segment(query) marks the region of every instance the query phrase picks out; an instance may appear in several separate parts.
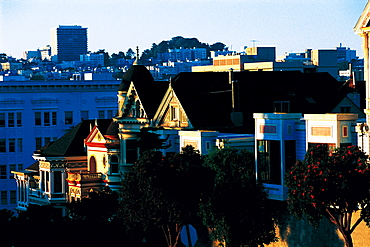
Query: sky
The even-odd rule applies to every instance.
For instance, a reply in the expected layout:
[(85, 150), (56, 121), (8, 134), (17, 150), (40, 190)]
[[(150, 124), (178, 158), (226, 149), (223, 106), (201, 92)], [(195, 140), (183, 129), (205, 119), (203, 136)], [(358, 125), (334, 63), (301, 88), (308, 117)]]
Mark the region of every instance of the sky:
[(334, 48), (341, 45), (356, 50), (358, 56), (362, 58), (361, 38), (354, 33), (353, 29), (368, 0), (155, 0), (23, 0), (0, 0), (0, 52), (21, 59), (23, 51), (36, 50), (52, 43), (50, 29), (62, 25), (80, 25), (88, 28), (88, 50), (93, 52), (103, 48), (110, 54), (121, 51), (126, 52), (130, 47), (134, 50), (137, 45), (141, 50), (150, 49), (153, 43), (157, 44), (164, 40), (169, 40), (173, 37), (180, 36), (187, 38), (196, 38), (201, 42), (211, 44), (218, 42), (224, 43), (230, 50), (241, 51), (243, 46), (276, 46), (277, 57), (292, 52), (304, 52), (306, 48), (317, 49)]

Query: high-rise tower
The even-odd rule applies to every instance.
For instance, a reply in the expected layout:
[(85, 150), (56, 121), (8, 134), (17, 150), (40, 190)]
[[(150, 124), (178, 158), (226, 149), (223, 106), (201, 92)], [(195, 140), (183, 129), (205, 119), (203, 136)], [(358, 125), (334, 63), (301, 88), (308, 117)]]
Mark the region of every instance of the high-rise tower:
[(88, 50), (87, 33), (87, 28), (83, 28), (82, 26), (74, 25), (59, 25), (61, 26), (51, 29), (52, 56), (57, 55), (57, 62), (68, 61), (72, 61), (79, 60), (79, 55), (86, 54)]

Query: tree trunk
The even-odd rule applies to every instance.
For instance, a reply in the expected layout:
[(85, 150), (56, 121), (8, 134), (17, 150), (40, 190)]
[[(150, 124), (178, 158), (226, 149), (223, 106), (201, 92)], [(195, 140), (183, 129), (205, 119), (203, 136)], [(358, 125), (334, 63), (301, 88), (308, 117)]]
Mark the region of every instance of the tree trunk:
[(346, 247), (353, 247), (353, 242), (352, 238), (351, 233), (347, 232), (342, 232), (342, 234), (344, 238), (344, 240)]

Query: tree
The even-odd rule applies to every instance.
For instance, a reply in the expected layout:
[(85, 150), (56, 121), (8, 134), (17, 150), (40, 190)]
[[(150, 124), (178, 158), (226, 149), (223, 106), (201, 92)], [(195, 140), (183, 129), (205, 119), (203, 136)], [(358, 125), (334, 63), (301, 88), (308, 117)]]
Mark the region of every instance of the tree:
[(189, 224), (197, 214), (200, 197), (199, 189), (203, 188), (200, 184), (203, 179), (200, 155), (192, 149), (186, 149), (181, 154), (177, 154), (169, 158), (164, 158), (161, 153), (153, 150), (148, 150), (142, 154), (139, 160), (135, 163), (130, 172), (125, 173), (122, 185), (121, 200), (121, 207), (124, 223), (131, 231), (140, 228), (147, 230), (154, 226), (160, 228), (163, 232), (166, 240), (167, 246), (175, 247), (179, 243), (181, 227), (185, 224)]
[[(298, 218), (306, 218), (314, 227), (318, 226), (319, 222), (323, 217), (327, 217), (338, 229), (341, 233), (345, 241), (346, 247), (352, 247), (353, 243), (351, 234), (363, 219), (369, 227), (370, 219), (370, 169), (368, 156), (356, 146), (350, 146), (329, 152), (326, 145), (318, 145), (307, 150), (304, 161), (297, 161), (296, 163), (286, 175), (286, 186), (289, 188), (288, 193), (288, 208), (291, 213)], [(358, 220), (352, 224), (352, 214), (360, 209), (362, 211)]]
[(213, 171), (213, 184), (212, 188), (202, 201), (200, 214), (202, 215), (204, 224), (210, 228), (213, 239), (222, 242), (226, 242), (226, 246), (239, 246), (243, 245), (254, 246), (258, 244), (267, 244), (276, 240), (275, 233), (275, 226), (271, 211), (267, 205), (267, 196), (262, 185), (255, 180), (254, 155), (245, 151), (240, 152), (236, 149), (226, 148), (225, 149), (215, 150), (205, 157), (204, 165)]
[(136, 54), (131, 48), (129, 48), (126, 53), (126, 59), (131, 59), (135, 58)]

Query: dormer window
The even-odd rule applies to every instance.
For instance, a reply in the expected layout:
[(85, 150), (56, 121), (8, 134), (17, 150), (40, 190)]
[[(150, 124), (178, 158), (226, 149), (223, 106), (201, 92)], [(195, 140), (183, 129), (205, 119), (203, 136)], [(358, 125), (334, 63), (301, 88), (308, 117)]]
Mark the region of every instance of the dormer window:
[(274, 101), (273, 104), (273, 112), (282, 112), (286, 113), (290, 112), (290, 102), (288, 101)]

